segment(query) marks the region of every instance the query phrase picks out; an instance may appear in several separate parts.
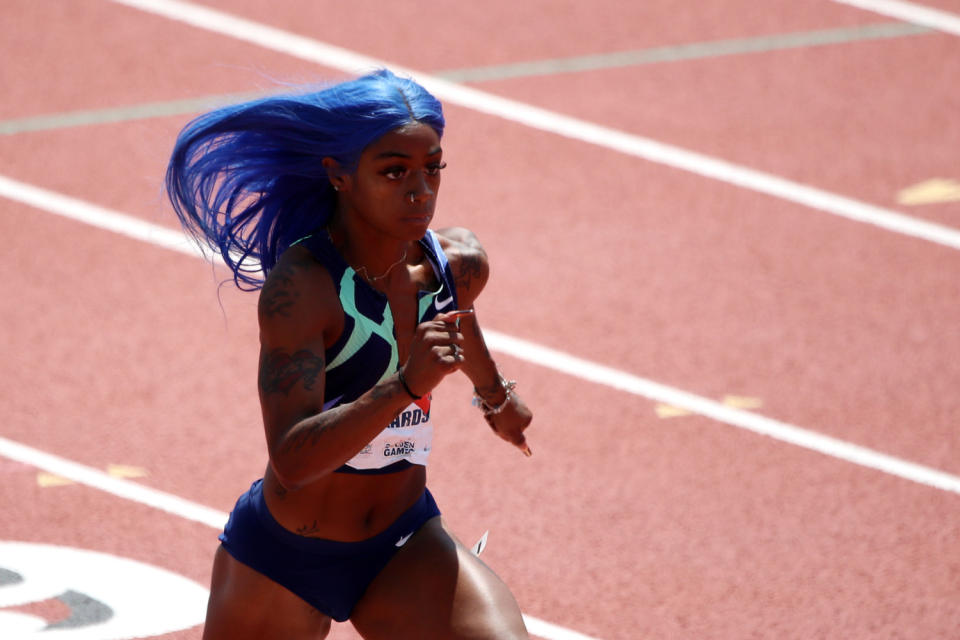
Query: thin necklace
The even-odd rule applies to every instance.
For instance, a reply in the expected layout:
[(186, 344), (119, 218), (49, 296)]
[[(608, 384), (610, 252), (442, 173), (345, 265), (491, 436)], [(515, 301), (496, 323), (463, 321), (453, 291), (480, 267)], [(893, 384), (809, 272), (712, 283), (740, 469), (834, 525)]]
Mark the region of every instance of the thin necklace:
[(368, 276), (365, 267), (361, 267), (357, 270), (358, 274), (361, 270), (363, 272), (363, 276), (371, 286), (377, 280), (385, 278), (395, 266), (404, 261), (407, 256), (408, 246), (407, 246), (402, 257), (396, 262), (391, 265), (382, 275), (373, 277)]

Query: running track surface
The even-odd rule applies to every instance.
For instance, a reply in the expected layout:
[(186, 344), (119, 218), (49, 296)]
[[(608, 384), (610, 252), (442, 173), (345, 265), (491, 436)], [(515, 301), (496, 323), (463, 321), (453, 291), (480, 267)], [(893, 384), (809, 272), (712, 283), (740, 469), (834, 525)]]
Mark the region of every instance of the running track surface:
[[(843, 218), (776, 197), (448, 103), (444, 185), (436, 223), (471, 227), (492, 256), (493, 278), (477, 309), (485, 328), (577, 357), (941, 472), (960, 477), (960, 250)], [(949, 638), (960, 630), (960, 495), (736, 428), (729, 423), (669, 409), (651, 400), (502, 352), (496, 357), (534, 411), (529, 460), (491, 436), (471, 406), (466, 379), (449, 378), (436, 393), (437, 448), (429, 483), (450, 523), (468, 544), (490, 529), (485, 559), (511, 586), (525, 613), (563, 628), (541, 637), (647, 638)], [(146, 470), (131, 481), (226, 513), (266, 463), (255, 390), (257, 347), (255, 296), (216, 286), (226, 275), (203, 261), (0, 198), (0, 248), (7, 274), (0, 288), (0, 437), (97, 469), (116, 463)], [(960, 200), (901, 206), (897, 192), (930, 179), (960, 180), (960, 36), (935, 30), (912, 35), (476, 83), (483, 91), (717, 158), (946, 227), (960, 229)], [(667, 2), (327, 3), (206, 0), (206, 6), (428, 74), (468, 68), (893, 23), (894, 19), (825, 0)], [(342, 79), (348, 73), (105, 0), (6, 0), (0, 20), (0, 122), (256, 91), (283, 81)], [(162, 567), (208, 587), (215, 529), (84, 485), (40, 486), (37, 467), (0, 457), (0, 538), (100, 551)], [(190, 114), (0, 135), (0, 175), (175, 229), (159, 185), (173, 138)], [(928, 6), (960, 15), (957, 0), (941, 0)], [(199, 639), (200, 626), (162, 636)], [(349, 625), (338, 625), (331, 638), (356, 638)]]

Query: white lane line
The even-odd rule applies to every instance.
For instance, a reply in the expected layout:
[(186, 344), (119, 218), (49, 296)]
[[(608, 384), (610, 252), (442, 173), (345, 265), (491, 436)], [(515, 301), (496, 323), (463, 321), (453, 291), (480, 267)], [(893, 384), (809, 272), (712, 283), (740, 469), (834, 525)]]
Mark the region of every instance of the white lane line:
[(164, 248), (199, 257), (204, 257), (202, 252), (196, 244), (187, 239), (183, 232), (154, 224), (80, 200), (5, 177), (0, 175), (0, 196), (40, 209), (94, 226), (150, 243)]
[(198, 113), (231, 104), (264, 97), (268, 92), (264, 91), (222, 95), (215, 95), (189, 99), (142, 104), (122, 107), (51, 114), (4, 121), (0, 122), (0, 136), (62, 128), (94, 125), (143, 119), (175, 116)]
[[(747, 430), (849, 462), (960, 495), (960, 477), (782, 422), (751, 412), (729, 407), (719, 402), (539, 345), (488, 329), (484, 332), (490, 349), (585, 380), (604, 385), (658, 402), (685, 409), (726, 424)], [(200, 252), (182, 250), (186, 240), (184, 234), (119, 213), (102, 209), (78, 200), (61, 198), (37, 198), (35, 206), (53, 213), (100, 227), (165, 248), (177, 250), (198, 257)], [(27, 186), (0, 176), (0, 195), (6, 195), (4, 185), (11, 182), (22, 187)], [(78, 216), (65, 203), (76, 206), (88, 215)], [(50, 192), (36, 189), (44, 194), (57, 195)], [(50, 203), (57, 205), (48, 208), (43, 205)], [(101, 214), (107, 222), (96, 219)], [(181, 244), (170, 241), (177, 238)]]
[(750, 412), (729, 407), (721, 403), (694, 394), (494, 331), (485, 329), (484, 336), (490, 349), (591, 382), (607, 386), (655, 401), (681, 408), (717, 421), (865, 467), (960, 495), (960, 477), (894, 457), (889, 455)]
[(954, 35), (960, 35), (960, 16), (955, 14), (914, 3), (897, 0), (832, 0), (835, 2), (855, 7), (915, 24), (920, 25)]
[(348, 73), (355, 73), (364, 69), (387, 67), (399, 73), (414, 77), (441, 101), (520, 123), (532, 128), (578, 140), (799, 204), (821, 211), (960, 250), (960, 230), (922, 220), (708, 156), (501, 97), (336, 47), (318, 41), (201, 6), (177, 0), (112, 0), (112, 1), (263, 47)]
[(479, 67), (455, 69), (437, 72), (436, 76), (453, 82), (472, 83), (525, 77), (574, 73), (726, 56), (858, 42), (868, 40), (894, 38), (931, 33), (929, 28), (913, 24), (897, 22), (822, 30), (703, 42), (601, 54), (527, 61)]
[[(208, 260), (211, 256), (198, 244), (179, 229), (172, 229), (61, 194), (25, 183), (0, 175), (0, 196), (96, 227), (111, 231), (167, 249)], [(231, 254), (236, 262), (243, 257), (238, 254)], [(249, 266), (254, 263), (248, 258), (245, 262)]]
[(330, 45), (280, 29), (272, 27), (200, 5), (178, 0), (111, 0), (117, 3), (158, 15), (202, 29), (261, 46), (276, 51), (350, 73), (385, 66), (378, 60), (343, 48)]
[[(566, 58), (550, 59), (483, 67), (452, 69), (435, 73), (437, 77), (455, 82), (466, 83), (539, 75), (548, 75), (614, 68), (803, 47), (808, 47), (928, 34), (934, 30), (913, 24), (895, 22), (827, 30), (793, 33), (742, 39), (695, 43), (666, 47)], [(200, 113), (222, 106), (260, 98), (266, 95), (287, 92), (288, 87), (266, 91), (210, 96), (102, 109), (67, 112), (0, 121), (0, 136), (49, 130)]]
[[(742, 39), (696, 43), (666, 47), (567, 58), (551, 59), (483, 67), (452, 69), (435, 73), (437, 77), (455, 82), (466, 83), (539, 75), (549, 75), (748, 53), (762, 52), (789, 48), (808, 47), (927, 34), (934, 30), (913, 24), (896, 22), (826, 30), (794, 33)], [(49, 130), (200, 113), (222, 106), (260, 98), (266, 95), (290, 91), (287, 87), (267, 91), (209, 96), (102, 109), (67, 112), (0, 121), (0, 136)]]
[(227, 514), (168, 493), (126, 480), (114, 477), (104, 472), (27, 446), (5, 438), (0, 437), (0, 454), (10, 459), (18, 461), (89, 486), (122, 498), (130, 500), (221, 530), (227, 521)]

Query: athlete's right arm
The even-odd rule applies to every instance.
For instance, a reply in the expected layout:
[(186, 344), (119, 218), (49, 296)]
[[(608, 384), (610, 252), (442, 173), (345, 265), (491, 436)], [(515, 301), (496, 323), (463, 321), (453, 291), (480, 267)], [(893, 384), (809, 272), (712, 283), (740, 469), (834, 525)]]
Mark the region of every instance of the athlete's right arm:
[(295, 490), (334, 470), (352, 457), (410, 402), (402, 386), (393, 378), (379, 385), (353, 403), (323, 412), (325, 376), (324, 352), (338, 326), (336, 292), (329, 274), (304, 247), (295, 246), (284, 253), (267, 278), (261, 291), (258, 306), (261, 345), (258, 378), (258, 389), (271, 465), (280, 483), (289, 490)]
[[(350, 403), (323, 412), (325, 373), (324, 350), (335, 339), (342, 323), (337, 295), (330, 275), (304, 247), (295, 246), (286, 252), (271, 271), (261, 291), (258, 309), (261, 342), (258, 387), (271, 466), (280, 483), (289, 490), (295, 490), (331, 472), (353, 457), (413, 401), (395, 374)], [(460, 363), (444, 355), (450, 342), (462, 343), (462, 335), (449, 333), (452, 325), (434, 321), (419, 326), (404, 371), (409, 382), (425, 392), (436, 386), (445, 375), (459, 368)]]

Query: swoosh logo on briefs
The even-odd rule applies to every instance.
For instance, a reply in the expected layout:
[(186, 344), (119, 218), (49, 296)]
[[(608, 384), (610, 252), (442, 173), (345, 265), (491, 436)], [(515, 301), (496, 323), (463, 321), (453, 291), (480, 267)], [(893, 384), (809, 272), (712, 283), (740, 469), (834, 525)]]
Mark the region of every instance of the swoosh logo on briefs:
[(405, 536), (400, 538), (400, 539), (396, 544), (397, 547), (402, 547), (408, 540), (412, 535), (413, 533), (412, 531), (411, 533)]
[(438, 311), (444, 307), (449, 303), (453, 301), (453, 296), (451, 296), (442, 301), (438, 298), (435, 299), (435, 306)]

